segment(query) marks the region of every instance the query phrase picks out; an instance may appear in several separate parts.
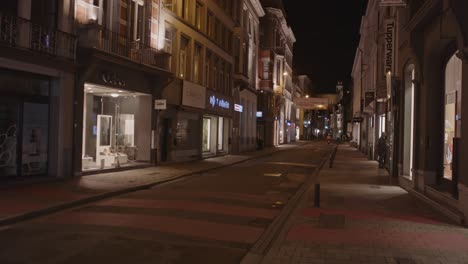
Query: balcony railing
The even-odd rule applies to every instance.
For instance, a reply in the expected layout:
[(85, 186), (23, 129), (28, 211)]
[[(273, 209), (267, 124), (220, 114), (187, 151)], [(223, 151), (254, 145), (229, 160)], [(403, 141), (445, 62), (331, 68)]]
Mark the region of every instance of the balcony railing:
[(128, 39), (120, 34), (106, 29), (96, 24), (81, 25), (83, 26), (80, 30), (80, 46), (87, 48), (92, 48), (128, 59), (137, 63), (156, 67), (167, 70), (169, 67), (169, 60), (170, 54), (156, 49), (144, 44), (139, 41), (133, 41)]
[(54, 29), (49, 28), (33, 23), (29, 20), (14, 16), (0, 14), (0, 43), (12, 47), (22, 48), (45, 54), (66, 58), (74, 61), (76, 57), (76, 47), (77, 39), (74, 35)]

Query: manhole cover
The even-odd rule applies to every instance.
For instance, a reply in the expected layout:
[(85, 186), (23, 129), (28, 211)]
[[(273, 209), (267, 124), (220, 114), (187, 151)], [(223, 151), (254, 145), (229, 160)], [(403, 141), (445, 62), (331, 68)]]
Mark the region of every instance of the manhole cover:
[(393, 259), (395, 260), (397, 264), (416, 264), (416, 263), (413, 259), (407, 258), (400, 258), (397, 257)]
[(340, 229), (345, 227), (345, 215), (331, 214), (320, 214), (319, 222), (319, 226), (322, 228), (329, 228)]

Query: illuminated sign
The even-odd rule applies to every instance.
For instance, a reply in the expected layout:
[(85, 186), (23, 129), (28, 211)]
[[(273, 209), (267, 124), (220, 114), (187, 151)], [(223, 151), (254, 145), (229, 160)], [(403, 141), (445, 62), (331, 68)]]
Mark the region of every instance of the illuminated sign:
[(385, 29), (385, 61), (384, 59), (385, 65), (385, 74), (389, 73), (394, 72), (393, 70), (395, 63), (395, 51), (394, 53), (395, 47), (395, 35), (396, 23), (394, 19), (386, 19), (385, 22), (384, 31)]
[(234, 104), (234, 111), (242, 113), (243, 111), (243, 106), (238, 104)]
[(209, 104), (214, 108), (216, 106), (226, 109), (229, 109), (230, 107), (230, 102), (226, 101), (227, 100), (221, 99), (219, 98), (214, 95), (213, 95), (209, 97)]
[(256, 117), (260, 118), (263, 117), (263, 112), (262, 111), (258, 111), (256, 114)]

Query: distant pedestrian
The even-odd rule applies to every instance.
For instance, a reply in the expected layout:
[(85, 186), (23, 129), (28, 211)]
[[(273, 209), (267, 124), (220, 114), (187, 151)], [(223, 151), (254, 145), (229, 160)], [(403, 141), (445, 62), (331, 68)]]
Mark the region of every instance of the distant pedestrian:
[(386, 157), (387, 151), (386, 134), (384, 131), (379, 139), (376, 150), (378, 156), (379, 168), (384, 168)]

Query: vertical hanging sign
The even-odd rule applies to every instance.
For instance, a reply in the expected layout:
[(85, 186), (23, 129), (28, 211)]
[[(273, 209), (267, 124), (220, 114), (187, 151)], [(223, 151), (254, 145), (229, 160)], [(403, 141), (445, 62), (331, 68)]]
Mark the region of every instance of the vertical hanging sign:
[(386, 19), (384, 24), (385, 36), (384, 41), (385, 45), (384, 52), (385, 73), (387, 84), (387, 98), (390, 98), (391, 92), (391, 83), (392, 77), (395, 73), (396, 49), (396, 19)]
[(395, 45), (396, 47), (395, 39), (396, 23), (394, 19), (386, 19), (384, 28), (385, 32), (385, 50), (384, 54), (385, 58), (384, 60), (385, 64), (385, 74), (389, 73), (389, 72), (393, 73), (394, 71), (395, 59)]

